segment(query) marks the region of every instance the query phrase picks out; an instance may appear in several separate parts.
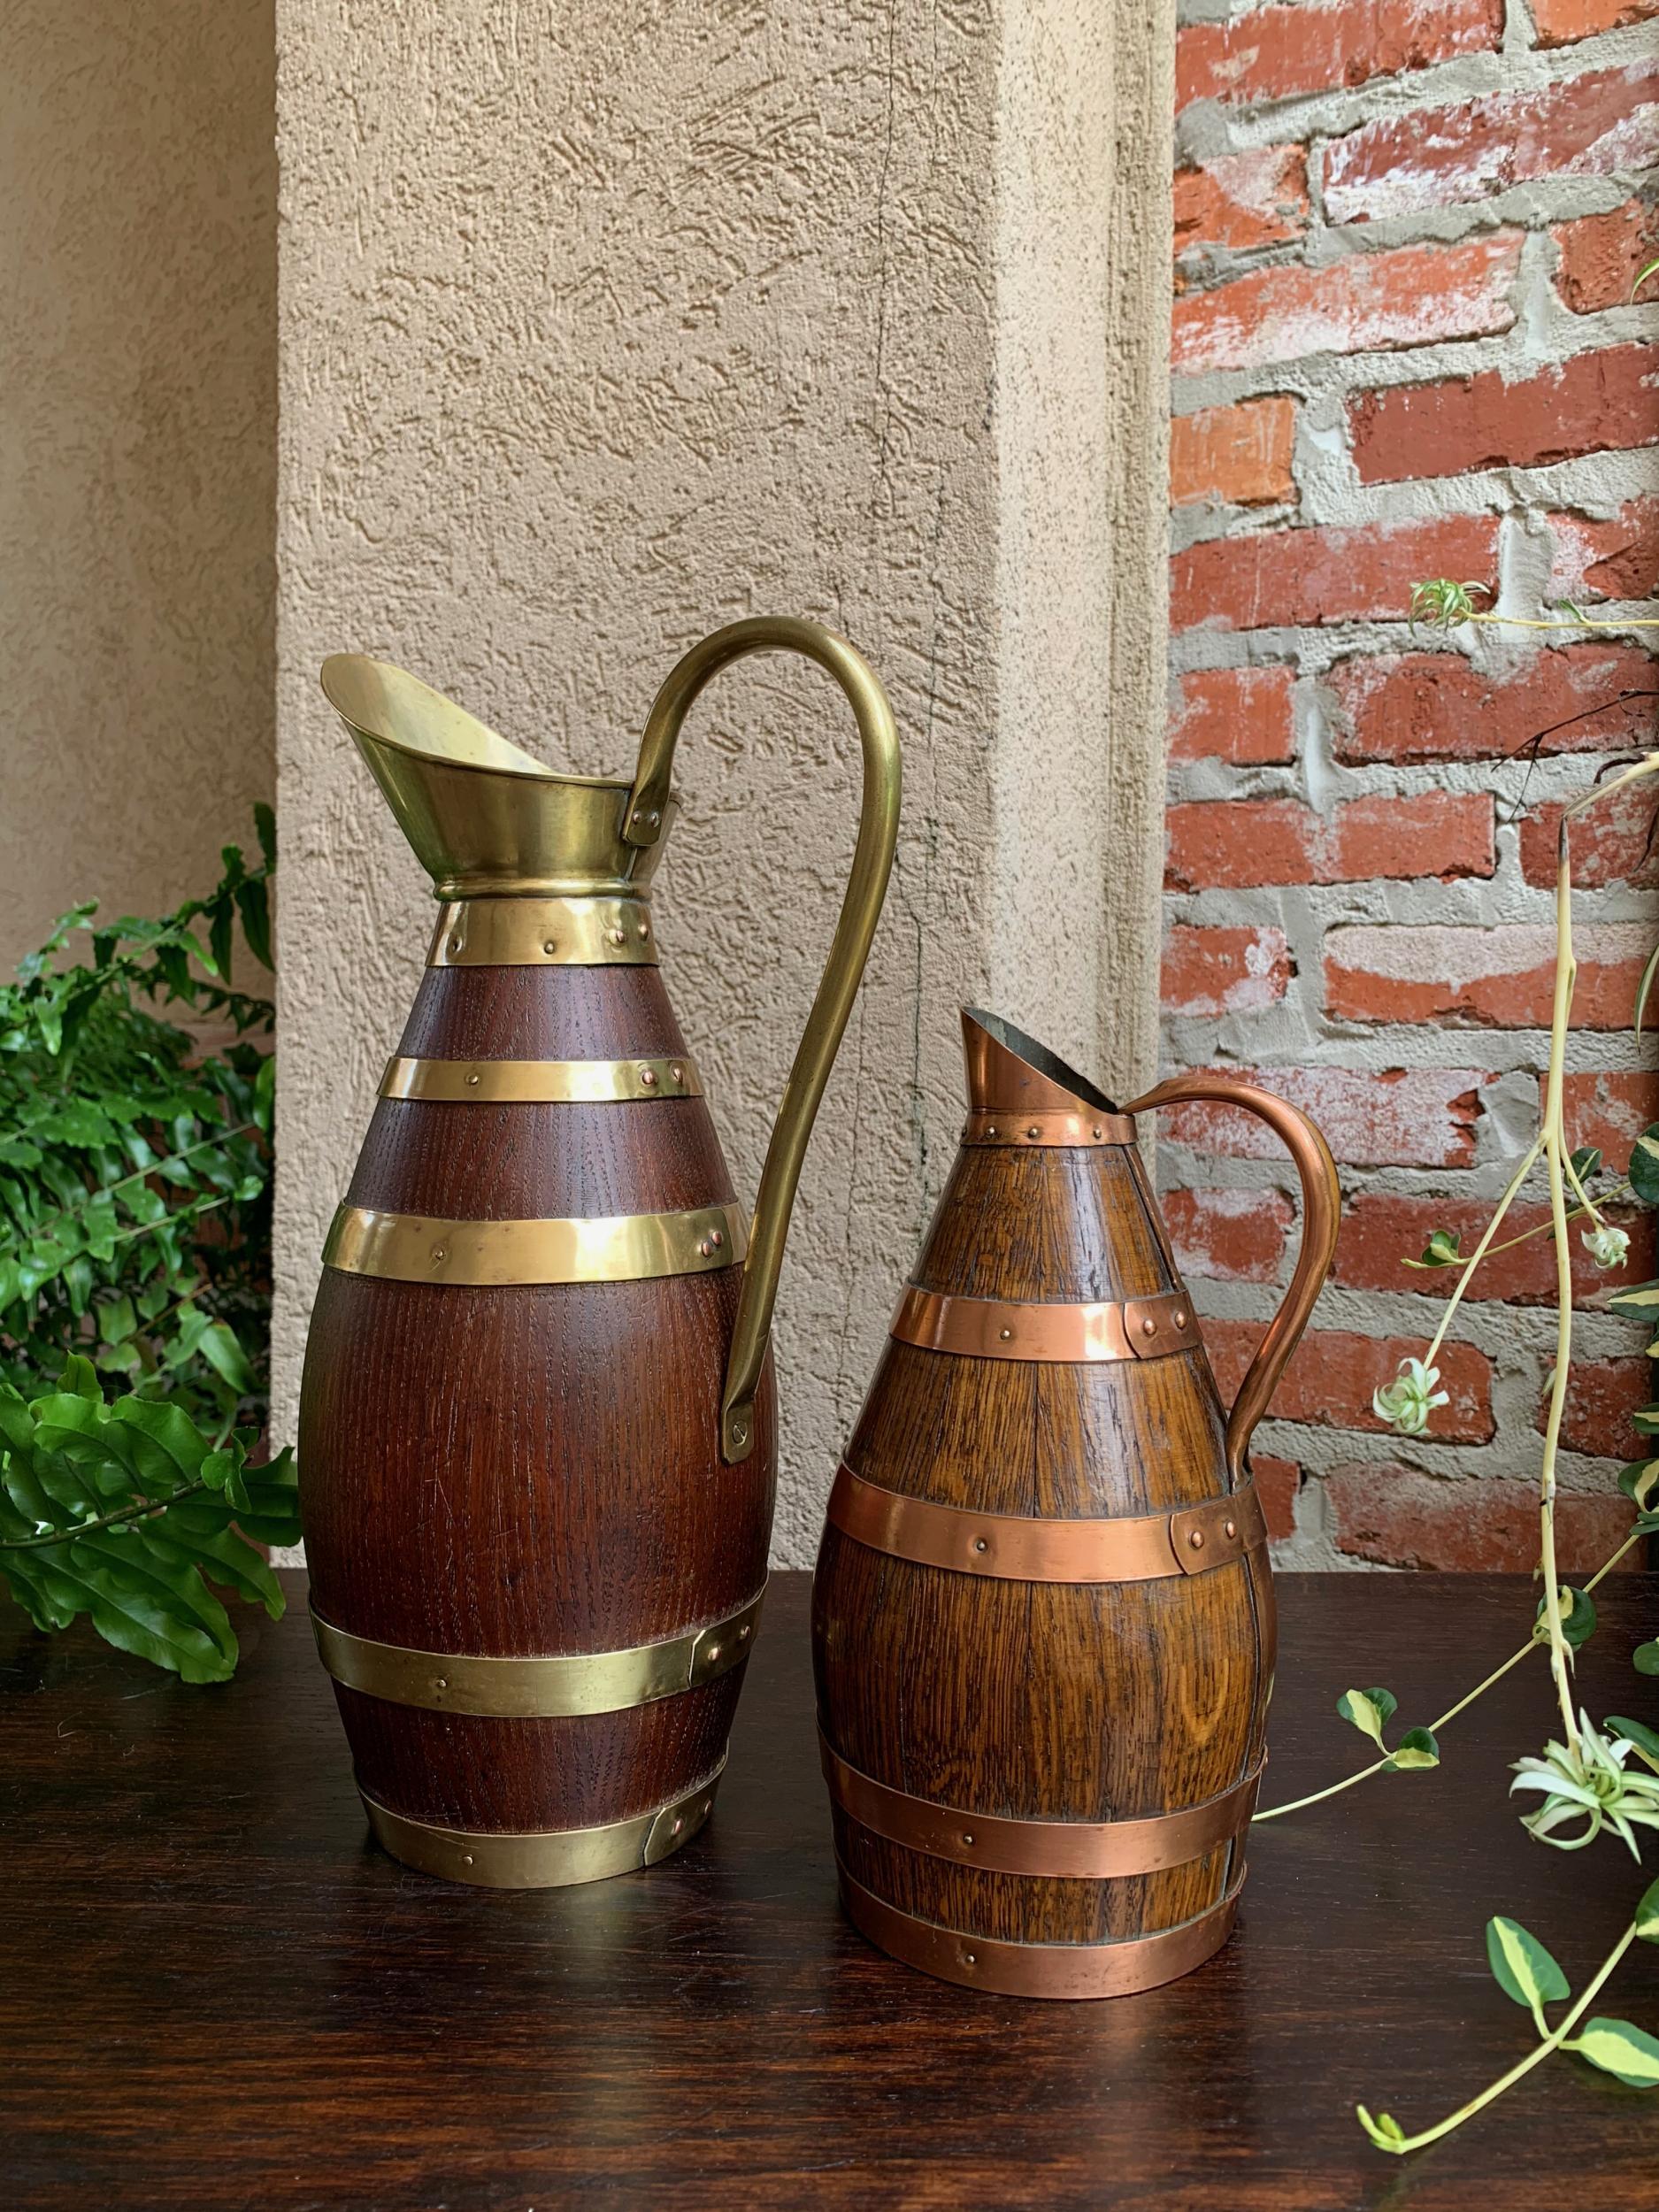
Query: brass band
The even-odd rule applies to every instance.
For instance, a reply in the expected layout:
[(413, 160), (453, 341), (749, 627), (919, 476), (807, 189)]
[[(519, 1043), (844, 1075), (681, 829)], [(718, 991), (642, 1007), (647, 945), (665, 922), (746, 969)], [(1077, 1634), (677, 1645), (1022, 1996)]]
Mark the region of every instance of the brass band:
[(1027, 1944), (961, 1932), (905, 1913), (866, 1889), (837, 1861), (843, 1904), (855, 1926), (873, 1944), (901, 1962), (948, 1981), (1008, 1995), (1062, 2000), (1084, 2000), (1133, 1993), (1179, 1978), (1196, 1967), (1220, 1947), (1231, 1932), (1243, 1875), (1242, 1864), (1222, 1899), (1192, 1919), (1148, 1935), (1091, 1944)]
[(1122, 1302), (1008, 1302), (948, 1294), (909, 1286), (902, 1294), (889, 1330), (894, 1338), (926, 1349), (961, 1356), (1028, 1361), (1087, 1363), (1155, 1358), (1198, 1347), (1202, 1340), (1187, 1294), (1181, 1290)]
[(695, 1787), (659, 1808), (611, 1824), (581, 1829), (523, 1832), (461, 1830), (410, 1819), (359, 1791), (372, 1831), (385, 1850), (404, 1863), (445, 1879), (495, 1888), (555, 1887), (590, 1882), (649, 1866), (678, 1849), (699, 1831), (709, 1816), (725, 1759)]
[(617, 1711), (694, 1689), (726, 1673), (747, 1657), (757, 1630), (763, 1595), (757, 1595), (738, 1611), (720, 1621), (671, 1639), (628, 1648), (566, 1655), (515, 1656), (439, 1652), (387, 1644), (353, 1635), (312, 1613), (312, 1624), (323, 1663), (334, 1679), (354, 1691), (401, 1705), (501, 1718), (563, 1718)]
[(700, 1074), (690, 1056), (658, 1057), (540, 1061), (503, 1059), (466, 1060), (398, 1056), (390, 1059), (379, 1090), (382, 1098), (454, 1102), (597, 1102), (646, 1101), (703, 1095)]
[(430, 967), (490, 965), (657, 965), (658, 956), (648, 903), (639, 897), (597, 896), (480, 897), (442, 904), (426, 961)]
[(1064, 1519), (979, 1513), (895, 1493), (864, 1480), (843, 1463), (837, 1471), (826, 1517), (841, 1533), (875, 1550), (926, 1566), (1001, 1578), (1074, 1584), (1126, 1582), (1196, 1574), (1230, 1564), (1266, 1540), (1265, 1522), (1254, 1485), (1179, 1511), (1159, 1515)]
[(341, 1271), (403, 1281), (471, 1286), (528, 1286), (644, 1279), (712, 1271), (741, 1261), (748, 1248), (741, 1210), (734, 1203), (672, 1212), (603, 1217), (480, 1220), (429, 1218), (347, 1205), (338, 1209), (326, 1244), (323, 1263)]
[(1051, 1111), (1022, 1113), (1018, 1110), (983, 1109), (969, 1112), (961, 1141), (970, 1147), (1006, 1146), (1031, 1148), (1129, 1146), (1136, 1142), (1136, 1127), (1133, 1118), (1123, 1114)]
[(988, 1816), (925, 1800), (879, 1783), (841, 1757), (820, 1733), (820, 1756), (831, 1797), (851, 1818), (875, 1833), (907, 1848), (990, 1871), (1063, 1878), (1108, 1878), (1162, 1871), (1202, 1857), (1244, 1830), (1253, 1815), (1262, 1766), (1231, 1788), (1196, 1805), (1153, 1816), (1101, 1823), (1054, 1819), (1017, 1819)]

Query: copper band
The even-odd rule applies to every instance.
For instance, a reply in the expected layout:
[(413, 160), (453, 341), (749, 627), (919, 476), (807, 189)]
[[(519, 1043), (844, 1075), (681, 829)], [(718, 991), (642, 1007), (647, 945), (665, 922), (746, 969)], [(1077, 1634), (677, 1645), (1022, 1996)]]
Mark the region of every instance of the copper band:
[(1128, 1994), (1172, 1980), (1196, 1967), (1219, 1949), (1232, 1930), (1244, 1868), (1218, 1902), (1188, 1921), (1145, 1936), (1096, 1944), (1025, 1944), (961, 1932), (903, 1912), (865, 1889), (838, 1860), (842, 1901), (851, 1921), (870, 1941), (902, 1962), (950, 1982), (1009, 1995), (1059, 2000), (1082, 2000)]
[(909, 1286), (903, 1293), (889, 1329), (893, 1338), (929, 1350), (962, 1356), (1029, 1361), (1088, 1363), (1156, 1358), (1199, 1347), (1202, 1339), (1187, 1293), (1181, 1290), (1121, 1302), (1007, 1302), (947, 1294)]
[(1202, 1857), (1242, 1831), (1253, 1814), (1262, 1768), (1227, 1790), (1192, 1807), (1153, 1816), (1101, 1823), (990, 1816), (919, 1798), (879, 1782), (841, 1757), (819, 1732), (820, 1759), (832, 1799), (851, 1818), (879, 1836), (911, 1850), (997, 1872), (1065, 1878), (1108, 1878), (1162, 1871)]
[(1173, 1513), (1150, 1516), (1057, 1519), (979, 1513), (895, 1493), (866, 1481), (843, 1463), (837, 1471), (826, 1517), (841, 1533), (875, 1550), (930, 1567), (1003, 1578), (1074, 1584), (1127, 1582), (1200, 1573), (1232, 1563), (1265, 1540), (1265, 1525), (1255, 1485)]
[(1061, 1112), (1024, 1113), (991, 1109), (971, 1111), (961, 1139), (964, 1146), (1020, 1146), (1032, 1148), (1133, 1145), (1137, 1138), (1133, 1118), (1123, 1114)]

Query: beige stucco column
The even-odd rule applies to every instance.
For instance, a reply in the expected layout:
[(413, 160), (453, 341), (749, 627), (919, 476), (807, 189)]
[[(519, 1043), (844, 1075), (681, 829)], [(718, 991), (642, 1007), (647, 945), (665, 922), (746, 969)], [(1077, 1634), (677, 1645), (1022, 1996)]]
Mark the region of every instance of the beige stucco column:
[[(425, 882), (315, 688), (321, 657), (347, 647), (402, 661), (556, 765), (625, 773), (655, 684), (695, 636), (739, 615), (779, 610), (825, 618), (863, 647), (890, 686), (907, 751), (902, 850), (870, 977), (818, 1126), (786, 1265), (778, 1335), (786, 1437), (778, 1556), (808, 1561), (835, 1456), (954, 1148), (961, 1112), (956, 1007), (987, 1002), (1124, 1089), (1150, 1072), (1156, 1030), (1155, 846), (1163, 775), (1164, 398), (1171, 9), (1087, 0), (821, 5), (469, 0), (442, 9), (278, 0), (281, 227), (279, 687), (281, 898), (278, 1431), (288, 1434), (317, 1254), (417, 979), (429, 926)], [(857, 748), (844, 709), (822, 678), (773, 659), (734, 670), (697, 711), (680, 756), (686, 808), (658, 878), (664, 967), (744, 1193), (753, 1181), (852, 850)]]

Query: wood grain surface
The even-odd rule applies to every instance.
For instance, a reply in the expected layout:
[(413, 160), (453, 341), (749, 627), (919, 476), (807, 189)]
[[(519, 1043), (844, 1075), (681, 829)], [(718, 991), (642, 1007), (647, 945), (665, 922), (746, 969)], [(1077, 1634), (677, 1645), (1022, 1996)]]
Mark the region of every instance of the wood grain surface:
[[(374, 1640), (434, 1651), (524, 1655), (632, 1647), (720, 1620), (750, 1600), (764, 1583), (775, 1471), (775, 1405), (769, 1366), (757, 1398), (755, 1450), (738, 1466), (721, 1463), (718, 1409), (741, 1276), (734, 1266), (712, 1273), (639, 1281), (486, 1288), (392, 1281), (325, 1270), (313, 1309), (301, 1410), (302, 1506), (317, 1609), (334, 1625)], [(641, 1709), (579, 1717), (506, 1721), (424, 1711), (342, 1689), (339, 1708), (364, 1788), (413, 1820), (475, 1829), (558, 1829), (612, 1823), (653, 1809), (694, 1787), (718, 1766), (744, 1675), (741, 1666), (714, 1682)], [(349, 1203), (438, 1218), (597, 1217), (689, 1209), (734, 1196), (704, 1100), (692, 1098), (551, 1104), (380, 1101), (348, 1194)], [(542, 966), (427, 970), (399, 1051), (457, 1059), (613, 1058), (676, 1054), (684, 1045), (656, 968)]]
[[(1190, 1807), (1230, 1789), (1260, 1763), (1273, 1661), (1273, 1598), (1264, 1548), (1203, 1574), (1106, 1584), (1034, 1584), (940, 1570), (870, 1548), (827, 1526), (818, 1561), (812, 1622), (825, 1735), (841, 1756), (882, 1785), (979, 1816), (1099, 1822), (1139, 1818)], [(1203, 1350), (1087, 1363), (956, 1356), (889, 1340), (847, 1450), (847, 1465), (882, 1488), (987, 1514), (1064, 1518), (1128, 1516), (1194, 1505), (1227, 1491), (1223, 1414)], [(910, 1280), (954, 1296), (1041, 1302), (1127, 1301), (1179, 1288), (1132, 1146), (1023, 1148), (968, 1146), (960, 1149)], [(854, 1879), (902, 1911), (970, 1935), (1035, 1944), (1103, 1942), (1166, 1930), (1215, 1905), (1233, 1885), (1237, 1849), (1228, 1843), (1168, 1870), (1088, 1881), (990, 1871), (909, 1848), (837, 1810), (838, 1850)]]
[[(1532, 2027), (1486, 1972), (1483, 1922), (1501, 1909), (1535, 1931), (1579, 1987), (1619, 1932), (1645, 1876), (1613, 1842), (1569, 1861), (1528, 1840), (1506, 1795), (1508, 1760), (1540, 1745), (1554, 1724), (1545, 1665), (1529, 1661), (1444, 1733), (1441, 1770), (1386, 1778), (1255, 1834), (1239, 1932), (1194, 1975), (1145, 1995), (1071, 2007), (984, 1996), (923, 1978), (872, 1950), (841, 1917), (813, 1732), (805, 1576), (778, 1576), (712, 1824), (680, 1854), (651, 1871), (575, 1891), (511, 1893), (450, 1888), (398, 1866), (369, 1844), (303, 1613), (303, 1578), (288, 1576), (293, 1608), (279, 1626), (238, 1609), (245, 1656), (234, 1684), (191, 1690), (76, 1632), (46, 1640), (8, 1614), (0, 1656), (0, 1823), (9, 1898), (0, 1931), (0, 2202), (54, 2212), (595, 2212), (703, 2201), (734, 2211), (1053, 2208), (1064, 2212), (1510, 2212), (1587, 2202), (1617, 2212), (1659, 2208), (1659, 2103), (1569, 2059), (1548, 2062), (1493, 2115), (1403, 2165), (1369, 2150), (1351, 2116), (1357, 2100), (1419, 2127), (1447, 2113), (1531, 2047)], [(1536, 1601), (1526, 1578), (1348, 1575), (1282, 1578), (1284, 1652), (1271, 1725), (1271, 1802), (1298, 1796), (1362, 1763), (1363, 1747), (1333, 1707), (1350, 1682), (1392, 1687), (1404, 1724), (1428, 1719), (1523, 1640)], [(1578, 1666), (1588, 1708), (1659, 1718), (1652, 1688), (1628, 1664), (1659, 1612), (1659, 1578), (1618, 1577), (1597, 1593), (1602, 1624)], [(1659, 1953), (1640, 1945), (1602, 2005), (1659, 2032)]]

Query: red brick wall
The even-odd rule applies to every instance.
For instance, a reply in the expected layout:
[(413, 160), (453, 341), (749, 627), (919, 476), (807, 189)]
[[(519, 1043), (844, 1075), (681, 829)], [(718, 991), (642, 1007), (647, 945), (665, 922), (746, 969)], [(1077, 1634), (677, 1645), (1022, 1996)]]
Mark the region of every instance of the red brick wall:
[[(1548, 1005), (1553, 839), (1561, 800), (1658, 723), (1651, 703), (1606, 707), (1562, 733), (1529, 782), (1513, 751), (1542, 727), (1658, 680), (1641, 634), (1555, 644), (1492, 630), (1411, 635), (1403, 619), (1412, 582), (1438, 575), (1490, 583), (1517, 614), (1563, 592), (1600, 614), (1652, 612), (1659, 544), (1659, 307), (1628, 303), (1635, 270), (1659, 253), (1659, 0), (1304, 0), (1255, 6), (1186, 0), (1179, 39), (1166, 1060), (1248, 1069), (1317, 1114), (1342, 1166), (1347, 1203), (1336, 1273), (1262, 1437), (1256, 1463), (1286, 1563), (1525, 1568), (1534, 1557), (1538, 1405), (1550, 1370), (1551, 1248), (1540, 1240), (1493, 1264), (1440, 1362), (1450, 1400), (1425, 1440), (1394, 1439), (1370, 1411), (1371, 1391), (1429, 1332), (1448, 1279), (1401, 1266), (1442, 1223), (1471, 1241), (1535, 1118)], [(1290, 1179), (1270, 1138), (1233, 1113), (1196, 1109), (1172, 1119), (1160, 1156), (1170, 1217), (1225, 1386), (1238, 1377), (1286, 1277), (1294, 1240)], [(1656, 924), (1647, 809), (1612, 809), (1580, 842), (1579, 986), (1570, 1096), (1578, 1141), (1620, 1148), (1659, 1111), (1659, 1087), (1628, 1032), (1633, 980)], [(1632, 1332), (1594, 1306), (1606, 1285), (1578, 1254), (1581, 1356), (1562, 1471), (1566, 1563), (1601, 1556), (1628, 1517), (1611, 1469), (1630, 1455), (1627, 1410), (1651, 1393)], [(1655, 1272), (1651, 1229), (1640, 1226), (1629, 1280)]]

